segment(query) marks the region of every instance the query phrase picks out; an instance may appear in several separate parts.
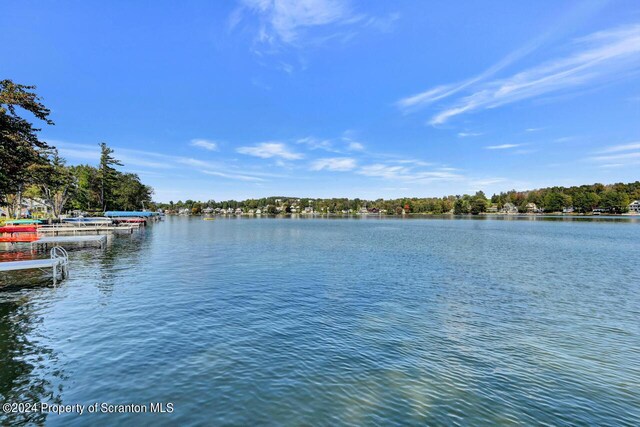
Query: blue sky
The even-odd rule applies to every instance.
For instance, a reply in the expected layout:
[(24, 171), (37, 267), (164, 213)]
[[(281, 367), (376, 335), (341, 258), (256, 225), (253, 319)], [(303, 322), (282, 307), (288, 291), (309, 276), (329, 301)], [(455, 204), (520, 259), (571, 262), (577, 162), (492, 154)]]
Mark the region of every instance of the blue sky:
[(0, 37), (3, 47), (0, 76), (25, 84), (36, 84), (57, 125), (42, 130), (42, 137), (56, 145), (71, 164), (97, 162), (97, 143), (106, 141), (126, 166), (155, 188), (155, 200), (248, 198), (275, 195), (364, 198), (441, 195), (590, 183), (628, 182), (640, 179), (640, 1), (609, 1), (464, 2), (291, 0), (218, 1), (111, 1), (34, 1), (4, 2), (0, 7)]

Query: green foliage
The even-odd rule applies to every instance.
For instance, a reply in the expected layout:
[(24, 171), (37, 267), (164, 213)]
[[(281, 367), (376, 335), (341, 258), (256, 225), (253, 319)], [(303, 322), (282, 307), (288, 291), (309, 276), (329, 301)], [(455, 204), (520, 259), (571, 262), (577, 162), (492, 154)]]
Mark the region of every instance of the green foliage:
[(542, 205), (546, 213), (547, 212), (562, 212), (565, 207), (571, 206), (572, 201), (571, 197), (560, 192), (555, 191), (551, 191), (544, 196)]
[(475, 215), (486, 212), (488, 203), (488, 201), (483, 191), (478, 191), (475, 195), (470, 202), (470, 213)]
[(578, 212), (585, 213), (593, 211), (594, 208), (598, 207), (600, 201), (600, 197), (594, 192), (585, 191), (576, 193), (573, 197), (573, 206)]
[(69, 199), (75, 194), (77, 187), (77, 181), (69, 168), (65, 166), (65, 161), (59, 155), (56, 149), (47, 158), (48, 162), (41, 164), (36, 164), (31, 167), (31, 172), (34, 182), (40, 191), (40, 197), (51, 207), (54, 217), (58, 217), (62, 212)]
[(141, 183), (137, 174), (129, 173), (118, 173), (116, 175), (116, 179), (113, 185), (113, 205), (119, 210), (139, 210), (150, 205), (153, 191), (150, 187)]
[(468, 199), (463, 197), (457, 199), (454, 203), (454, 214), (457, 215), (467, 214), (470, 213), (471, 207)]
[(30, 122), (18, 115), (17, 107), (29, 112), (38, 119), (50, 125), (54, 123), (48, 118), (50, 111), (40, 102), (40, 98), (33, 92), (34, 86), (28, 86), (17, 84), (9, 80), (0, 80), (0, 202), (6, 202), (9, 195), (16, 194), (19, 201), (23, 189), (30, 183), (31, 177), (29, 169), (32, 165), (46, 162), (44, 151), (50, 147), (44, 142), (39, 140), (37, 133), (39, 129), (34, 128)]
[(601, 197), (601, 201), (600, 206), (609, 212), (614, 213), (623, 213), (628, 212), (628, 207), (630, 202), (628, 194), (613, 190), (608, 190), (604, 191)]

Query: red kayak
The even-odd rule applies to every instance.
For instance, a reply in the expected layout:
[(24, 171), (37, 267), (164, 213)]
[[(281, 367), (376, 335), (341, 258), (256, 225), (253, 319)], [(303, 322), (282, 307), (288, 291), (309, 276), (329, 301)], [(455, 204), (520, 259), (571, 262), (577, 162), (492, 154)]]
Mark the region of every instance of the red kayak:
[(38, 240), (39, 236), (36, 234), (19, 234), (19, 235), (8, 237), (4, 236), (0, 236), (0, 243), (6, 243), (27, 242), (32, 242)]
[(21, 233), (23, 232), (28, 233), (32, 233), (37, 231), (37, 227), (35, 226), (30, 225), (28, 226), (6, 226), (0, 227), (0, 233)]

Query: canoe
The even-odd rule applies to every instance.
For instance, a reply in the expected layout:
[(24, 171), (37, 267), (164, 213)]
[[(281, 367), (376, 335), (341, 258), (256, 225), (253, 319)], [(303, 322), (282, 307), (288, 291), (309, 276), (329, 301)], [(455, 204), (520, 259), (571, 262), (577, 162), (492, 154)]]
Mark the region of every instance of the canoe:
[(9, 220), (4, 222), (7, 224), (15, 225), (20, 224), (39, 224), (43, 222), (39, 220), (25, 219), (20, 219), (18, 220)]
[(37, 231), (37, 227), (35, 226), (2, 226), (4, 227), (0, 227), (0, 233), (32, 233)]

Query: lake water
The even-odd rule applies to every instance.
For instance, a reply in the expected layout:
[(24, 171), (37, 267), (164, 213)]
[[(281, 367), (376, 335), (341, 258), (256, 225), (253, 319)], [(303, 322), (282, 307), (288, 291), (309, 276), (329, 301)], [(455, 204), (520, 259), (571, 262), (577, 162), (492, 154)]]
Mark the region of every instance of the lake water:
[(0, 402), (54, 402), (68, 404), (123, 404), (174, 403), (171, 414), (0, 415), (2, 424), (28, 422), (55, 425), (493, 425), (637, 425), (640, 421), (640, 223), (636, 220), (597, 221), (525, 219), (216, 219), (170, 217), (137, 234), (113, 237), (105, 250), (87, 248), (70, 252), (70, 278), (57, 288), (42, 285), (41, 273), (1, 276), (13, 286), (0, 291)]

